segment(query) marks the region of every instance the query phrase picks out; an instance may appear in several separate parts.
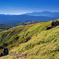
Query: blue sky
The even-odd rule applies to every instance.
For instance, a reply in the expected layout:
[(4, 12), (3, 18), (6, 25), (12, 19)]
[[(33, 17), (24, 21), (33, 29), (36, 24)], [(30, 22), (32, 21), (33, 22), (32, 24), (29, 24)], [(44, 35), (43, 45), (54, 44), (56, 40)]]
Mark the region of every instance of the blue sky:
[(59, 12), (59, 0), (0, 0), (0, 14), (17, 14), (28, 13), (38, 11), (40, 12), (45, 11), (58, 12)]

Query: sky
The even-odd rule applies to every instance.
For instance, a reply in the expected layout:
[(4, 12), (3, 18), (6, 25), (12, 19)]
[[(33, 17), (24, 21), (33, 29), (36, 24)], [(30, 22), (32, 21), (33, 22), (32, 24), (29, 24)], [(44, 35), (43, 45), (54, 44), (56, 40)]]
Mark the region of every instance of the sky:
[(17, 14), (15, 15), (19, 14), (23, 14), (27, 13), (36, 12), (48, 11), (55, 12), (59, 12), (59, 0), (0, 0), (0, 14)]

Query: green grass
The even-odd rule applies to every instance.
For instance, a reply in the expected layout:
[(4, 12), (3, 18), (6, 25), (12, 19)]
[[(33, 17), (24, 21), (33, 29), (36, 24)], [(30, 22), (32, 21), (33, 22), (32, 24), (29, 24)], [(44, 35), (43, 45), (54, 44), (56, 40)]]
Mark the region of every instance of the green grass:
[(0, 24), (0, 32), (4, 30), (7, 30), (13, 26), (9, 26), (4, 24)]
[[(57, 27), (50, 30), (44, 31), (43, 31), (39, 34), (37, 36), (33, 36), (31, 40), (26, 43), (23, 43), (18, 46), (20, 47), (17, 47), (10, 51), (24, 52), (22, 53), (24, 53), (28, 52), (28, 57), (29, 59), (33, 58), (33, 59), (38, 58), (38, 59), (41, 58), (48, 59), (46, 58), (50, 59), (54, 59), (52, 58), (57, 59), (58, 58), (59, 52), (59, 43), (58, 45), (59, 39), (59, 26), (57, 26)], [(29, 51), (28, 50), (29, 48)], [(35, 56), (36, 57), (34, 57), (34, 56)], [(30, 57), (31, 57), (32, 58), (30, 58)]]
[[(27, 58), (23, 57), (25, 59), (41, 59), (39, 58), (48, 59), (46, 58), (51, 59), (58, 59), (59, 51), (59, 26), (56, 27), (49, 30), (46, 30), (47, 27), (51, 26), (52, 21), (48, 21), (50, 22), (45, 22), (37, 23), (29, 25), (18, 27), (16, 27), (10, 30), (6, 31), (4, 31), (0, 32), (0, 42), (1, 42), (0, 46), (3, 46), (3, 43), (7, 43), (9, 45), (7, 47), (9, 48), (10, 52), (14, 52), (17, 51), (17, 53), (23, 52), (21, 53), (23, 54), (28, 53), (27, 56)], [(26, 39), (26, 38), (30, 37), (31, 37), (31, 41), (30, 39), (27, 43), (23, 43)], [(12, 56), (7, 56), (11, 58), (11, 59), (15, 58), (14, 57), (14, 55), (13, 58), (12, 57)], [(5, 57), (0, 57), (3, 59), (4, 58), (5, 59)], [(1, 49), (0, 51), (2, 51)], [(21, 59), (21, 57), (19, 58)]]

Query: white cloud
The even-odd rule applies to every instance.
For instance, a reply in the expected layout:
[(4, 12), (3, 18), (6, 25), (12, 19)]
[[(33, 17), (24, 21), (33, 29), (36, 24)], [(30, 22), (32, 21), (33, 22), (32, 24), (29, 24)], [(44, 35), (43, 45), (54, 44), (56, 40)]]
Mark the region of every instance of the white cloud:
[(0, 13), (0, 14), (11, 15), (17, 15), (26, 14), (24, 13)]
[(6, 14), (11, 15), (19, 15), (28, 13), (32, 13), (34, 11), (29, 12), (28, 10), (27, 12), (17, 13), (0, 13), (1, 14), (3, 14), (8, 15)]

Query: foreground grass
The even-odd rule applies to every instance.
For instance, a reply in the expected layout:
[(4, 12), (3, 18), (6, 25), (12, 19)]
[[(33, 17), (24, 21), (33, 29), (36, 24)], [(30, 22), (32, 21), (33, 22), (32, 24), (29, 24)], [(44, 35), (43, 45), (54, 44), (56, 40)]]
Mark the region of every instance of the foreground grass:
[[(22, 53), (22, 55), (25, 54), (27, 54), (26, 58), (24, 57), (19, 57), (20, 59), (24, 58), (22, 59), (41, 59), (39, 58), (46, 59), (58, 59), (59, 51), (59, 26), (56, 27), (49, 30), (47, 30), (45, 29), (49, 26), (51, 26), (51, 22), (41, 22), (43, 23), (38, 23), (30, 25), (25, 26), (20, 28), (21, 27), (17, 27), (11, 30), (4, 32), (5, 34), (8, 33), (8, 35), (5, 35), (7, 36), (3, 38), (6, 38), (7, 37), (6, 42), (8, 42), (12, 41), (12, 44), (8, 45), (9, 49), (10, 47), (11, 49), (10, 52), (15, 52), (16, 51), (18, 55), (18, 53)], [(4, 59), (6, 58), (9, 59), (7, 58), (11, 59), (9, 58), (13, 59), (14, 58), (15, 59), (15, 56), (8, 55), (8, 56), (1, 57), (1, 59)], [(31, 37), (31, 41), (30, 39), (27, 43), (23, 43), (24, 41), (27, 37)], [(14, 39), (15, 41), (15, 37), (19, 36), (17, 37), (19, 37), (18, 40), (17, 39), (15, 43)], [(22, 30), (19, 32), (18, 32), (21, 28)], [(14, 34), (13, 33), (14, 30), (14, 33), (16, 32), (15, 36)], [(12, 47), (14, 44), (15, 46), (11, 48), (11, 45)], [(10, 38), (8, 40), (9, 35), (10, 36)], [(11, 37), (10, 35), (12, 34), (13, 34)], [(1, 35), (0, 37), (1, 39)]]
[[(10, 51), (13, 51), (22, 52), (23, 54), (28, 53), (27, 56), (27, 58), (25, 59), (41, 59), (39, 58), (48, 59), (46, 58), (51, 59), (58, 59), (59, 51), (59, 42), (58, 44), (59, 40), (59, 26), (56, 26), (58, 27), (45, 31), (40, 32), (42, 33), (38, 33), (37, 37), (36, 35), (33, 36), (31, 40), (26, 43), (23, 43), (18, 46), (20, 47), (16, 47), (12, 50)], [(34, 58), (34, 56), (35, 56), (35, 57)]]
[[(44, 30), (47, 30), (45, 29), (49, 26), (51, 26), (51, 22), (41, 22), (43, 23), (38, 23), (29, 25), (16, 27), (12, 29), (5, 31), (0, 32), (0, 44), (1, 42), (0, 47), (4, 47), (3, 44), (4, 43), (6, 43), (8, 48), (10, 49), (11, 48), (17, 46), (22, 43), (27, 39), (25, 38), (31, 37), (37, 34), (38, 33), (39, 33)], [(0, 49), (0, 51), (1, 51), (1, 50)]]

